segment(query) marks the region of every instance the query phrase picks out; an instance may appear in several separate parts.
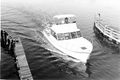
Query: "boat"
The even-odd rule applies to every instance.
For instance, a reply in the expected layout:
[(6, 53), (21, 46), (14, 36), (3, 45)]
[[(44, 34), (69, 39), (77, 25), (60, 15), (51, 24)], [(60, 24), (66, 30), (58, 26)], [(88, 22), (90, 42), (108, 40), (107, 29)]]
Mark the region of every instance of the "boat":
[(53, 16), (52, 23), (51, 22), (47, 22), (44, 26), (44, 28), (42, 32), (48, 41), (56, 48), (62, 52), (62, 55), (68, 56), (69, 57), (71, 61), (75, 62), (79, 62), (84, 64), (84, 66), (87, 62), (87, 61), (90, 57), (90, 53), (92, 52), (93, 46), (91, 42), (83, 37), (81, 34), (81, 30), (78, 28), (77, 27), (76, 20), (76, 16), (72, 14), (60, 14), (62, 15), (57, 15)]
[(106, 21), (101, 18), (101, 14), (99, 13), (95, 15), (94, 24), (94, 30), (98, 32), (102, 37), (106, 39), (110, 42), (116, 45), (120, 46), (120, 30), (119, 26), (114, 26), (109, 24), (105, 22)]

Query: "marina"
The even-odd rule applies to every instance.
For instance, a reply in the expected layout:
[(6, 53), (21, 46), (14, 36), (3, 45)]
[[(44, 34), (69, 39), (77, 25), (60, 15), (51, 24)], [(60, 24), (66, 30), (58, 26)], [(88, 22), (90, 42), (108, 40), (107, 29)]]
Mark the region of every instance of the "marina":
[[(0, 75), (0, 79), (7, 80), (18, 80), (22, 79), (31, 80), (89, 80), (120, 80), (120, 57), (119, 38), (119, 9), (118, 11), (119, 5), (119, 1), (109, 0), (68, 0), (30, 0), (32, 1), (26, 0), (14, 0), (15, 2), (4, 0), (1, 3), (1, 29), (5, 30), (8, 34), (3, 31), (6, 35), (0, 35), (4, 37), (1, 41), (1, 53), (0, 70), (1, 74)], [(82, 52), (82, 51), (86, 52), (87, 56), (80, 57), (80, 55), (76, 56), (77, 52)], [(44, 11), (50, 17), (45, 19), (42, 11)], [(98, 14), (95, 17), (95, 13), (100, 13), (100, 18)], [(4, 39), (8, 35), (12, 35), (10, 36)], [(88, 46), (87, 44), (93, 44)], [(64, 17), (62, 19), (59, 17)], [(75, 17), (75, 19), (72, 18)], [(6, 42), (8, 43), (3, 43)]]

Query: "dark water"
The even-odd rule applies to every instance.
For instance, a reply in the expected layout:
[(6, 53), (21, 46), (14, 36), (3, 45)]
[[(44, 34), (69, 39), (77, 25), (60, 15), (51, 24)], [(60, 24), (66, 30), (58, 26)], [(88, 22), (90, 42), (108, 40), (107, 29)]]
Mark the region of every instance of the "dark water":
[[(120, 55), (119, 48), (116, 47), (110, 43), (96, 36), (93, 30), (94, 16), (95, 12), (100, 12), (105, 19), (110, 18), (114, 19), (114, 23), (116, 23), (118, 19), (119, 15), (117, 3), (118, 3), (117, 0), (108, 2), (108, 0), (78, 0), (65, 0), (67, 1), (61, 0), (49, 0), (43, 1), (45, 0), (35, 1), (31, 0), (31, 1), (2, 2), (1, 13), (1, 28), (7, 28), (8, 30), (12, 30), (18, 35), (19, 35), (22, 41), (26, 56), (32, 73), (34, 79), (42, 79), (40, 80), (47, 79), (51, 79), (58, 80), (56, 79), (67, 80), (115, 80), (119, 80), (120, 78)], [(87, 38), (91, 38), (93, 41), (93, 50), (91, 54), (90, 60), (89, 60), (92, 65), (90, 68), (91, 72), (92, 72), (91, 76), (87, 78), (83, 72), (79, 70), (80, 68), (79, 69), (80, 63), (76, 64), (68, 61), (66, 61), (59, 57), (59, 55), (57, 52), (57, 50), (50, 45), (41, 33), (40, 34), (39, 42), (35, 40), (35, 35), (36, 35), (33, 29), (38, 29), (42, 30), (43, 29), (41, 21), (43, 20), (43, 16), (41, 12), (41, 10), (43, 10), (52, 17), (56, 14), (58, 14), (58, 10), (62, 13), (71, 13), (76, 15), (77, 16), (77, 20), (78, 28), (80, 28), (83, 36)], [(14, 65), (15, 64), (12, 58), (2, 49), (1, 50), (1, 78), (4, 79), (18, 79), (18, 77), (15, 72), (16, 72)], [(50, 51), (53, 50), (54, 52)], [(112, 4), (117, 4), (115, 5)]]

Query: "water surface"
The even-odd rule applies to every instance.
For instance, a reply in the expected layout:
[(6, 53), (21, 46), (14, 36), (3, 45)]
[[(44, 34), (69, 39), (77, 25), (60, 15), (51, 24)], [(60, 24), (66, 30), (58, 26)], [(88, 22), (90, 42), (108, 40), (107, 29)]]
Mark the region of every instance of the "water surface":
[[(116, 1), (112, 0), (108, 2), (108, 0), (56, 0), (39, 0), (41, 1), (36, 0), (36, 1), (31, 0), (29, 1), (16, 1), (10, 2), (12, 1), (6, 2), (2, 2), (1, 13), (1, 28), (6, 28), (9, 30), (11, 30), (21, 38), (25, 52), (31, 71), (34, 79), (42, 79), (40, 80), (47, 79), (52, 79), (56, 80), (59, 79), (64, 80), (62, 79), (69, 80), (119, 80), (120, 78), (120, 55), (119, 48), (117, 48), (113, 45), (106, 41), (96, 36), (93, 29), (94, 18), (94, 14), (98, 12), (102, 14), (101, 15), (104, 19), (113, 20), (112, 22), (116, 23), (118, 27), (119, 25), (118, 21), (119, 19), (118, 4), (117, 0)], [(83, 72), (79, 71), (79, 64), (75, 64), (71, 62), (63, 60), (63, 59), (59, 57), (59, 54), (58, 54), (56, 49), (52, 47), (51, 46), (40, 32), (40, 36), (39, 41), (35, 41), (35, 35), (36, 35), (33, 29), (38, 29), (43, 30), (42, 22), (41, 22), (44, 18), (43, 14), (42, 14), (41, 10), (42, 10), (48, 14), (52, 18), (53, 15), (64, 13), (62, 14), (68, 13), (75, 14), (77, 17), (77, 24), (79, 29), (81, 29), (82, 35), (87, 38), (92, 39), (93, 43), (93, 50), (91, 54), (91, 56), (89, 60), (92, 65), (90, 68), (91, 72), (92, 72), (91, 76), (87, 78)], [(1, 78), (4, 79), (18, 79), (18, 77), (15, 72), (16, 72), (14, 65), (15, 64), (12, 58), (2, 49), (1, 50)], [(53, 52), (49, 50), (53, 50), (55, 52)], [(117, 5), (113, 5), (113, 3), (115, 4)]]

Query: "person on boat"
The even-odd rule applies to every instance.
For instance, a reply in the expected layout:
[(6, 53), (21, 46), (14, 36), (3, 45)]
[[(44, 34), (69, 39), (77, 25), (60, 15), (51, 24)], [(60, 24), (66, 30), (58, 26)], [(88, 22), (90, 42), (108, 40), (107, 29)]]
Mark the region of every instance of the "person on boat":
[(68, 24), (68, 18), (66, 16), (65, 21), (65, 23)]

